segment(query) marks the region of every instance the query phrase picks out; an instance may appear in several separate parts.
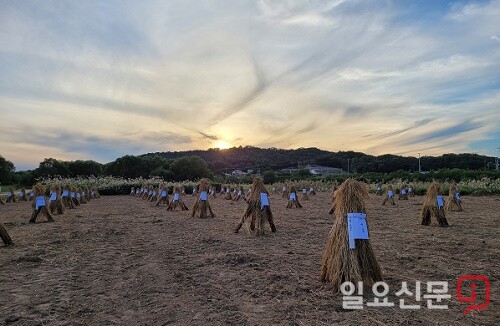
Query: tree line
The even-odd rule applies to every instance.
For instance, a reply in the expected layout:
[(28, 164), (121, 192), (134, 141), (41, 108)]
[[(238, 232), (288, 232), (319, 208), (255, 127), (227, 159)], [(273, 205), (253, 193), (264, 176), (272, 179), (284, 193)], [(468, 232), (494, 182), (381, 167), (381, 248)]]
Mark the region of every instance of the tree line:
[[(13, 163), (0, 156), (0, 183), (4, 185), (13, 183), (28, 186), (32, 185), (38, 178), (58, 176), (66, 177), (110, 175), (119, 177), (130, 178), (158, 176), (167, 181), (195, 180), (204, 177), (211, 178), (222, 175), (236, 169), (245, 170), (249, 169), (262, 172), (267, 181), (277, 180), (275, 176), (280, 169), (289, 168), (295, 168), (299, 169), (290, 177), (295, 178), (309, 178), (309, 173), (304, 167), (309, 164), (315, 164), (337, 168), (356, 174), (378, 173), (385, 174), (400, 171), (407, 173), (418, 172), (419, 162), (417, 157), (406, 157), (388, 154), (379, 156), (368, 155), (360, 152), (348, 151), (331, 152), (313, 148), (302, 148), (291, 150), (273, 148), (263, 149), (249, 146), (243, 147), (239, 146), (224, 150), (215, 149), (175, 152), (157, 152), (137, 156), (127, 155), (105, 164), (90, 160), (63, 161), (52, 158), (45, 158), (35, 170), (16, 172)], [(458, 169), (472, 171), (486, 171), (495, 169), (495, 158), (481, 155), (464, 153), (465, 154), (445, 154), (437, 157), (429, 156), (421, 156), (420, 161), (421, 171), (436, 171), (442, 169)]]

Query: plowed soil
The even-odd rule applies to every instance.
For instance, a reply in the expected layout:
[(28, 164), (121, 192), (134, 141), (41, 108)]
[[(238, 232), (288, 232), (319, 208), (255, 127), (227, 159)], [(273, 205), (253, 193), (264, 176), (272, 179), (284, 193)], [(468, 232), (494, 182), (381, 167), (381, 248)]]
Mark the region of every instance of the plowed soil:
[[(259, 237), (251, 237), (245, 227), (237, 235), (233, 231), (245, 207), (245, 201), (232, 202), (221, 198), (209, 199), (217, 218), (209, 219), (190, 218), (191, 211), (167, 212), (165, 206), (155, 207), (139, 198), (124, 196), (104, 197), (55, 217), (55, 223), (46, 223), (43, 215), (36, 224), (28, 224), (31, 211), (30, 202), (0, 205), (0, 218), (16, 244), (5, 248), (0, 242), (0, 322), (12, 321), (12, 325), (218, 325), (222, 324), (245, 325), (368, 325), (385, 324), (500, 325), (499, 293), (500, 221), (500, 197), (463, 197), (464, 212), (447, 212), (449, 227), (421, 226), (419, 216), (423, 197), (418, 197), (405, 201), (396, 201), (396, 205), (381, 206), (382, 197), (372, 195), (367, 200), (370, 240), (390, 290), (388, 300), (395, 303), (395, 307), (367, 307), (366, 302), (374, 300), (370, 288), (365, 289), (363, 310), (343, 310), (342, 297), (329, 284), (320, 282), (319, 275), (322, 255), (334, 217), (328, 214), (330, 207), (329, 194), (320, 193), (303, 203), (303, 209), (285, 209), (286, 200), (274, 194), (270, 198), (278, 232)], [(406, 301), (419, 305), (420, 309), (404, 310), (399, 307), (399, 299), (395, 294), (405, 280), (413, 291), (416, 280), (422, 281), (422, 296), (426, 293), (426, 283), (433, 281), (448, 281), (451, 298), (439, 303), (449, 305), (447, 310), (428, 309), (426, 299)], [(491, 302), (488, 308), (462, 315), (468, 304), (456, 300), (456, 286), (458, 278), (466, 274), (479, 274), (487, 276), (491, 283)], [(191, 208), (195, 197), (187, 196), (183, 199)], [(479, 289), (478, 301), (484, 300), (485, 293)]]

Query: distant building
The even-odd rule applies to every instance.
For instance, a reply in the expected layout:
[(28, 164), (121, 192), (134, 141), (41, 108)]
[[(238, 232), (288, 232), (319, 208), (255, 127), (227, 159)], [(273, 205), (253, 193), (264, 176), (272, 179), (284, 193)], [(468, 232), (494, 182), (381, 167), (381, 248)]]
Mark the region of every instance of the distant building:
[(339, 168), (329, 167), (322, 166), (318, 165), (308, 165), (307, 164), (306, 169), (308, 169), (311, 174), (315, 175), (334, 174), (339, 174), (343, 173), (343, 170)]
[(281, 175), (282, 174), (292, 174), (299, 171), (300, 170), (307, 169), (313, 175), (335, 174), (340, 174), (344, 172), (342, 169), (338, 168), (321, 166), (319, 165), (306, 165), (305, 167), (301, 169), (295, 168), (285, 168), (280, 170)]

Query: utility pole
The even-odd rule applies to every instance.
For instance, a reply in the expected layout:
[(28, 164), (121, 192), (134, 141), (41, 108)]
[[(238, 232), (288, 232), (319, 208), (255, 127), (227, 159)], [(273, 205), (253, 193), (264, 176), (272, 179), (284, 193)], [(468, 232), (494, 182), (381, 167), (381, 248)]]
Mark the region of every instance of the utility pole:
[(349, 160), (351, 159), (347, 158), (347, 173), (350, 174), (350, 167)]
[(499, 170), (499, 166), (500, 164), (499, 160), (500, 152), (500, 147), (496, 148), (498, 151), (498, 153), (496, 157), (495, 156), (495, 160), (496, 170)]
[(420, 174), (421, 172), (421, 164), (420, 157), (420, 153), (418, 153), (418, 170)]

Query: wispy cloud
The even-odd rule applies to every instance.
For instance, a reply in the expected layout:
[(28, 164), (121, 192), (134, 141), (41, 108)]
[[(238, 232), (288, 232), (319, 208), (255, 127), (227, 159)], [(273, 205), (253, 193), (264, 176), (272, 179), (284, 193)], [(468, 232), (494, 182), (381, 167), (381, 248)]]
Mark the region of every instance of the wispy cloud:
[(2, 2), (0, 8), (0, 154), (22, 167), (35, 167), (46, 155), (67, 158), (91, 158), (105, 162), (125, 153), (137, 154), (149, 151), (174, 150), (214, 147), (219, 140), (232, 144), (286, 147), (315, 146), (331, 150), (359, 150), (373, 154), (425, 152), (431, 154), (458, 151), (471, 151), (492, 154), (487, 144), (497, 140), (494, 131), (500, 129), (499, 103), (500, 97), (500, 52), (498, 33), (499, 0), (445, 3), (437, 2), (323, 1), (318, 0), (268, 1), (165, 1), (125, 2), (113, 1), (55, 2), (50, 1)]

